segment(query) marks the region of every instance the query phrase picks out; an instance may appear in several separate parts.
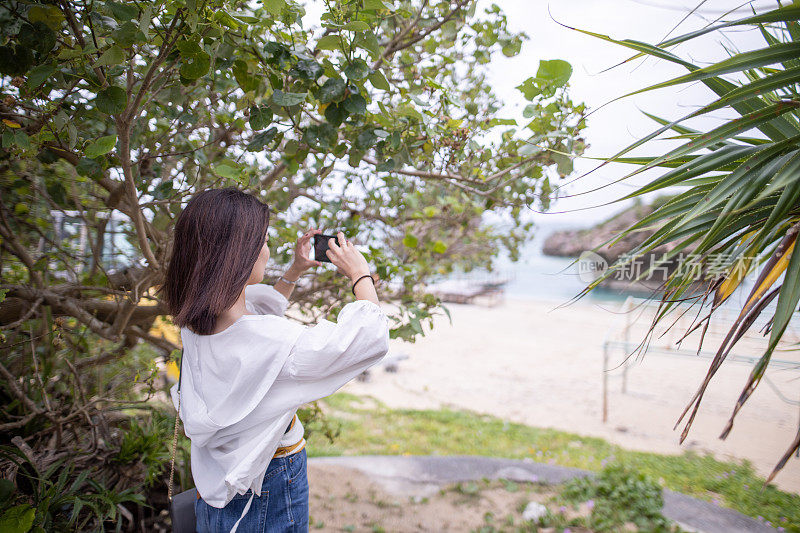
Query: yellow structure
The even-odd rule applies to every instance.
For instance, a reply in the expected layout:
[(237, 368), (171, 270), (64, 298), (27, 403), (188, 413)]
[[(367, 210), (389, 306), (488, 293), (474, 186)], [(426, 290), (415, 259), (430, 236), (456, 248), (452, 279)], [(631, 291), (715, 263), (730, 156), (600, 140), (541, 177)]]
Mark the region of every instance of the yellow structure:
[[(156, 319), (153, 326), (149, 332), (150, 334), (164, 339), (177, 346), (181, 346), (180, 329), (171, 322), (167, 317), (161, 316)], [(179, 370), (175, 361), (172, 359), (166, 363), (165, 371), (168, 378), (173, 382), (177, 382), (179, 375)]]

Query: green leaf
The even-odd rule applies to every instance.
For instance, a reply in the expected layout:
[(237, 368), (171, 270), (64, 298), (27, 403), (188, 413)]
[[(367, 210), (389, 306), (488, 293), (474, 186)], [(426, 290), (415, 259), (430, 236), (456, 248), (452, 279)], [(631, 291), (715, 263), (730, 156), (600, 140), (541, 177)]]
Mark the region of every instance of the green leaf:
[(351, 94), (342, 102), (344, 107), (348, 113), (355, 115), (365, 115), (366, 111), (366, 107), (367, 103), (364, 97), (358, 94)]
[(33, 523), (35, 516), (35, 509), (26, 503), (11, 508), (5, 511), (0, 518), (0, 530), (4, 533), (27, 533), (30, 529)]
[(320, 124), (314, 124), (305, 128), (302, 139), (308, 146), (315, 146), (323, 150), (330, 150), (334, 142), (336, 142), (336, 130), (330, 123), (324, 123)]
[(366, 50), (369, 54), (370, 58), (374, 60), (378, 58), (381, 50), (377, 36), (372, 32), (364, 32), (356, 34), (352, 42), (353, 46)]
[(390, 157), (390, 158), (382, 162), (375, 166), (375, 170), (379, 172), (395, 170), (394, 169), (398, 167), (394, 159)]
[(39, 65), (30, 70), (27, 74), (27, 84), (29, 88), (35, 89), (44, 83), (52, 75), (55, 70), (54, 66), (50, 64), (42, 64), (44, 65)]
[(137, 17), (139, 13), (138, 8), (132, 4), (125, 4), (118, 2), (110, 1), (106, 1), (106, 4), (110, 9), (114, 18), (120, 21), (128, 21)]
[(516, 88), (523, 93), (524, 98), (528, 100), (532, 100), (538, 95), (542, 92), (539, 86), (535, 77), (530, 77), (514, 88)]
[(539, 68), (536, 76), (538, 80), (543, 81), (552, 86), (559, 87), (565, 85), (570, 79), (572, 72), (572, 66), (566, 61), (557, 59), (555, 60), (544, 60), (540, 61)]
[(129, 21), (125, 23), (112, 33), (113, 38), (116, 44), (123, 48), (128, 48), (138, 41), (144, 41), (146, 38), (143, 33), (139, 30), (138, 26), (132, 22)]
[(394, 10), (394, 6), (385, 2), (381, 0), (364, 0), (364, 10), (369, 10), (380, 11), (386, 9)]
[(364, 151), (369, 148), (373, 146), (377, 139), (377, 136), (371, 128), (367, 130), (363, 131), (357, 136), (356, 141), (353, 145), (360, 151)]
[(180, 75), (188, 80), (194, 80), (203, 76), (209, 71), (210, 65), (210, 57), (196, 40), (180, 40), (176, 46), (180, 52), (181, 60)]
[[(640, 195), (670, 186), (706, 173), (724, 169), (730, 164), (748, 157), (757, 151), (757, 148), (749, 147), (730, 146), (698, 157), (679, 165), (673, 170), (657, 178), (636, 191), (635, 195)], [(646, 160), (639, 160), (634, 163), (644, 165), (656, 159), (654, 157)]]
[(124, 89), (116, 86), (111, 86), (99, 92), (95, 100), (96, 105), (98, 110), (106, 114), (112, 115), (121, 113), (127, 107), (127, 95)]
[(32, 51), (29, 47), (23, 46), (19, 44), (9, 45), (0, 46), (0, 74), (5, 74), (11, 76), (16, 76), (23, 75), (33, 65), (34, 59)]
[(241, 173), (241, 169), (237, 167), (225, 163), (221, 163), (214, 166), (213, 168), (215, 173), (222, 177), (230, 179), (237, 180)]
[(512, 57), (520, 53), (522, 43), (522, 39), (511, 39), (504, 43), (501, 50), (503, 54), (507, 57)]
[(27, 17), (30, 23), (39, 22), (44, 22), (51, 30), (56, 31), (60, 30), (62, 22), (64, 21), (64, 16), (60, 9), (53, 5), (32, 5), (27, 13)]
[(287, 107), (300, 104), (306, 100), (307, 93), (302, 93), (286, 92), (278, 89), (273, 92), (272, 98), (273, 102), (278, 105)]
[(237, 59), (233, 65), (232, 71), (235, 79), (244, 92), (248, 92), (257, 89), (259, 85), (259, 81), (256, 77), (251, 75), (247, 63), (241, 59)]
[(219, 22), (225, 26), (232, 29), (237, 29), (240, 25), (238, 21), (223, 9), (219, 9), (214, 12), (213, 19)]
[(84, 153), (87, 158), (94, 159), (111, 151), (115, 146), (117, 139), (117, 135), (110, 135), (101, 137), (92, 143), (85, 149)]
[(264, 5), (267, 10), (271, 14), (275, 16), (280, 16), (284, 7), (286, 6), (286, 0), (264, 0)]
[(370, 73), (370, 66), (362, 59), (358, 58), (346, 66), (344, 70), (345, 75), (351, 80), (361, 80), (366, 78)]
[(433, 247), (433, 251), (436, 253), (442, 253), (446, 252), (447, 248), (447, 245), (443, 242), (440, 240), (438, 240), (434, 242)]
[(297, 73), (297, 77), (302, 79), (317, 80), (324, 72), (323, 68), (315, 59), (300, 59), (292, 70)]
[(40, 55), (44, 55), (50, 52), (56, 44), (56, 34), (46, 23), (39, 21), (32, 24), (27, 24), (23, 25), (17, 37), (19, 44), (35, 51)]
[[(617, 40), (605, 35), (595, 33), (575, 28), (569, 28), (576, 31), (641, 52), (641, 53), (625, 61), (626, 62), (645, 54), (660, 58), (681, 65), (693, 72), (700, 70), (700, 67), (682, 59), (669, 52), (658, 47), (637, 41), (629, 40)], [(785, 121), (780, 121), (776, 123), (770, 122), (762, 123), (756, 127), (772, 140), (781, 140), (796, 133), (793, 127)], [(702, 82), (719, 96), (723, 96), (736, 88), (735, 84), (716, 76), (701, 78)], [(759, 99), (751, 99), (732, 106), (738, 113), (743, 115), (754, 112), (765, 107)], [(604, 104), (605, 106), (627, 96), (623, 94)], [(681, 42), (679, 37), (665, 42), (664, 47), (669, 43)], [(789, 10), (798, 8), (785, 8)]]
[(347, 110), (345, 108), (345, 102), (340, 103), (332, 103), (326, 106), (324, 115), (327, 121), (334, 126), (338, 126), (347, 118), (348, 114)]
[(368, 31), (370, 28), (368, 24), (363, 21), (358, 20), (356, 21), (351, 21), (345, 24), (342, 29), (347, 30), (360, 32), (364, 31)]
[(416, 248), (418, 245), (418, 238), (415, 236), (411, 234), (406, 234), (403, 239), (402, 242), (406, 247), (411, 248)]
[(796, 309), (800, 300), (800, 255), (799, 246), (795, 243), (784, 278), (784, 283), (781, 288), (770, 334), (770, 339), (769, 348), (770, 352), (776, 347)]
[(320, 38), (317, 42), (316, 48), (323, 50), (339, 50), (341, 46), (341, 37), (335, 34), (330, 34), (324, 36)]
[(547, 96), (551, 96), (555, 92), (555, 88), (563, 86), (567, 83), (572, 73), (572, 67), (568, 62), (561, 60), (542, 60), (539, 64), (537, 75), (529, 78), (515, 88), (521, 91), (526, 99), (531, 100), (540, 94)]
[(76, 172), (81, 176), (96, 178), (102, 176), (102, 167), (97, 160), (86, 157), (82, 157), (75, 167)]
[(572, 158), (566, 155), (559, 153), (554, 152), (552, 155), (553, 159), (557, 164), (557, 171), (562, 178), (572, 173), (573, 169), (573, 163)]
[(515, 119), (492, 118), (488, 123), (489, 126), (492, 127), (500, 125), (518, 125)]
[(259, 105), (250, 107), (249, 124), (253, 130), (260, 130), (266, 128), (271, 123), (273, 115), (272, 111), (267, 105)]
[(283, 152), (286, 156), (292, 157), (296, 155), (299, 147), (298, 141), (294, 139), (291, 139), (286, 142)]
[(272, 127), (264, 131), (257, 133), (246, 147), (247, 151), (256, 152), (261, 151), (276, 135), (278, 131), (276, 127)]
[(14, 140), (16, 145), (24, 149), (31, 148), (31, 144), (29, 136), (21, 129), (16, 129), (14, 132)]
[(329, 103), (333, 101), (341, 100), (344, 96), (346, 85), (343, 79), (337, 78), (328, 78), (317, 93), (318, 100), (322, 103)]
[(662, 162), (691, 153), (714, 144), (733, 135), (744, 132), (764, 122), (796, 109), (800, 107), (800, 102), (788, 101), (780, 101), (772, 105), (760, 110), (730, 121), (667, 153), (658, 157), (621, 179), (625, 179), (655, 166)]
[(377, 70), (368, 76), (368, 79), (373, 86), (377, 89), (382, 90), (389, 90), (390, 86), (384, 75), (380, 70)]
[[(14, 491), (14, 487), (13, 483), (9, 480), (2, 479), (0, 482), (0, 504), (5, 503), (5, 501), (9, 499), (11, 495)], [(0, 289), (0, 303), (4, 302), (7, 292), (8, 294), (8, 289)]]
[[(797, 21), (800, 17), (800, 6), (787, 6), (770, 11), (761, 13), (754, 16), (735, 20), (715, 25), (709, 25), (705, 28), (681, 35), (659, 43), (658, 47), (663, 48), (667, 48), (698, 37), (711, 32), (727, 27), (765, 23)], [(650, 52), (643, 52), (625, 60), (624, 62), (629, 62), (642, 56)], [(606, 36), (599, 36), (608, 40), (614, 41)], [(584, 33), (588, 33), (582, 30), (576, 30)], [(569, 28), (575, 30), (577, 28)]]
[(124, 51), (118, 46), (114, 45), (107, 49), (94, 64), (93, 67), (108, 66), (112, 66), (120, 64), (124, 61)]

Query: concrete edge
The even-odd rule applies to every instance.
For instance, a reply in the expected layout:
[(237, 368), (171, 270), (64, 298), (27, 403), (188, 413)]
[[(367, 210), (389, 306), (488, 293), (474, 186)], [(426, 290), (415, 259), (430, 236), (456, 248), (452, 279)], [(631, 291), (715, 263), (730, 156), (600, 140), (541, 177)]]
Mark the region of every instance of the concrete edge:
[[(441, 485), (462, 481), (472, 481), (484, 478), (495, 479), (503, 478), (520, 482), (542, 482), (550, 484), (560, 483), (575, 477), (593, 476), (592, 472), (575, 468), (539, 463), (529, 459), (521, 460), (482, 456), (365, 455), (361, 456), (336, 456), (308, 457), (309, 463), (322, 465), (326, 464), (356, 469), (366, 474), (390, 492), (424, 495), (437, 493)], [(734, 510), (665, 489), (663, 493), (664, 501), (663, 514), (668, 518), (677, 522), (685, 529), (691, 529), (704, 533), (761, 533), (774, 532), (778, 530)]]

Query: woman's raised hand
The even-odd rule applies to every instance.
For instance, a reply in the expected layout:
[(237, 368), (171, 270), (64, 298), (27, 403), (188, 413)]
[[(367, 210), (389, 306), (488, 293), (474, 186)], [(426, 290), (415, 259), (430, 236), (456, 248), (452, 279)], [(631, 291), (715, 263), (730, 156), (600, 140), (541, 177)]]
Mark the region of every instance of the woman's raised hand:
[(353, 280), (370, 273), (370, 268), (366, 259), (353, 243), (345, 238), (343, 232), (339, 231), (337, 234), (338, 240), (330, 238), (328, 243), (330, 248), (326, 251), (326, 255), (341, 273)]
[(321, 229), (312, 228), (299, 238), (295, 247), (295, 256), (293, 262), (295, 268), (301, 272), (307, 270), (313, 266), (318, 266), (323, 263), (309, 258), (309, 254), (313, 245), (312, 246), (311, 239), (314, 234), (321, 233)]

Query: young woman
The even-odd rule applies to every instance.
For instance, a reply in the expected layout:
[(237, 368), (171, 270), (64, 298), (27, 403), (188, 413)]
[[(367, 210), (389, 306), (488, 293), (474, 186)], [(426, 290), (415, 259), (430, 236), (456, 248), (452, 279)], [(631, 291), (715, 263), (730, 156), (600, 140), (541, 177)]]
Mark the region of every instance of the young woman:
[[(308, 531), (308, 489), (304, 429), (295, 412), (303, 404), (326, 397), (384, 357), (388, 350), (389, 331), (388, 318), (381, 309), (367, 260), (340, 231), (329, 243), (327, 255), (340, 272), (352, 280), (355, 299), (342, 307), (336, 323), (323, 319), (313, 326), (305, 326), (283, 316), (296, 280), (310, 267), (322, 264), (309, 258), (311, 236), (321, 231), (313, 228), (296, 241), (294, 262), (274, 286), (261, 283), (270, 252), (267, 231), (271, 210), (255, 196), (231, 188), (206, 190), (192, 197), (176, 222), (172, 254), (162, 291), (175, 323), (180, 326), (183, 349), (180, 417), (191, 443), (191, 471), (199, 494), (195, 505), (198, 533)], [(170, 389), (173, 401), (177, 407), (177, 384)]]

